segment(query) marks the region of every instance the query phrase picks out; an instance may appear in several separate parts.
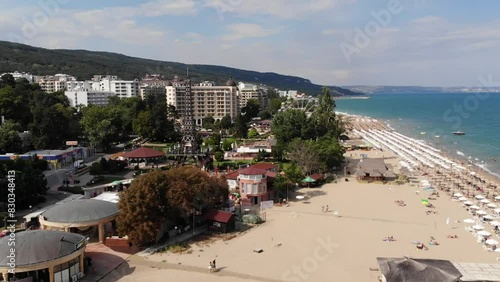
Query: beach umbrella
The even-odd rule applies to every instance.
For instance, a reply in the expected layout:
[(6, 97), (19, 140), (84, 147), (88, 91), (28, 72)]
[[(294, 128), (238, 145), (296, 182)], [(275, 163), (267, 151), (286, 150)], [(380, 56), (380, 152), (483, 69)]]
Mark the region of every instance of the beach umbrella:
[(477, 234), (483, 236), (491, 236), (491, 233), (487, 231), (481, 230), (482, 231), (478, 231)]
[(483, 210), (480, 210), (476, 212), (476, 214), (481, 215), (486, 215), (487, 213), (487, 212)]
[(484, 217), (483, 215), (483, 219), (489, 220), (493, 220), (494, 219), (493, 216), (489, 215), (485, 215)]
[(496, 208), (498, 209), (494, 209), (495, 214), (496, 213), (500, 213), (500, 208)]
[(485, 228), (483, 226), (479, 225), (476, 225), (472, 226), (473, 229), (478, 230), (482, 230)]
[(465, 223), (472, 224), (476, 222), (475, 220), (471, 219), (466, 219), (462, 221)]
[(478, 210), (481, 208), (478, 206), (474, 205), (469, 207), (471, 208), (469, 209), (473, 209)]
[(472, 206), (474, 203), (470, 201), (465, 201), (464, 204), (468, 206)]
[(309, 176), (306, 177), (306, 178), (302, 180), (302, 182), (311, 183), (315, 182), (316, 181)]
[(497, 205), (493, 203), (490, 203), (486, 205), (490, 208), (494, 208), (498, 206)]
[(486, 198), (482, 195), (478, 195), (474, 197), (479, 200), (485, 199)]
[(464, 201), (468, 201), (468, 198), (464, 197), (461, 197), (457, 200)]
[(297, 198), (295, 199), (302, 200), (304, 199), (304, 196), (299, 196), (301, 195), (295, 197)]
[(463, 197), (463, 194), (459, 193), (456, 193), (452, 195), (455, 197)]
[(491, 202), (491, 201), (487, 199), (484, 199), (479, 202), (486, 204), (487, 204)]
[(499, 244), (499, 242), (493, 239), (489, 239), (484, 242), (488, 245), (495, 245)]
[(496, 196), (495, 199), (496, 200), (500, 200), (500, 196)]
[(491, 221), (490, 224), (494, 226), (500, 226), (500, 222), (498, 221)]

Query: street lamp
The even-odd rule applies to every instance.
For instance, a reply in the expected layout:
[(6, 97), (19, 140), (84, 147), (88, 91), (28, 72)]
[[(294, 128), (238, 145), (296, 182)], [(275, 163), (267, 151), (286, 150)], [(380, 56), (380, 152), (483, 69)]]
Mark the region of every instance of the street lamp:
[(32, 206), (30, 204), (29, 208), (30, 214), (32, 211)]

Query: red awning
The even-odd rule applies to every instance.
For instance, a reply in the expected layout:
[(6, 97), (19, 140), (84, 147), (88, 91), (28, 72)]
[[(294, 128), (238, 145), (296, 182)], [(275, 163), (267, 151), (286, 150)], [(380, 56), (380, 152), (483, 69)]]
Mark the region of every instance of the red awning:
[(208, 220), (218, 222), (224, 223), (228, 223), (233, 215), (232, 213), (228, 212), (221, 211), (217, 210), (210, 210), (205, 214), (205, 218)]

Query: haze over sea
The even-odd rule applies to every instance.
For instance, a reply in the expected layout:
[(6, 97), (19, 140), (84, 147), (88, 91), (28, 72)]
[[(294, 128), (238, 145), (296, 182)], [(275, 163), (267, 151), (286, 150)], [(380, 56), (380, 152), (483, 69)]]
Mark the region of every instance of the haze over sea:
[[(352, 114), (368, 116), (375, 119), (384, 120), (389, 123), (392, 128), (405, 135), (421, 140), (453, 157), (462, 159), (466, 158), (472, 160), (479, 159), (475, 163), (500, 178), (500, 93), (422, 93), (418, 94), (372, 94), (369, 99), (340, 99), (336, 101), (337, 111)], [(462, 136), (456, 136), (451, 133), (459, 130), (466, 133)]]

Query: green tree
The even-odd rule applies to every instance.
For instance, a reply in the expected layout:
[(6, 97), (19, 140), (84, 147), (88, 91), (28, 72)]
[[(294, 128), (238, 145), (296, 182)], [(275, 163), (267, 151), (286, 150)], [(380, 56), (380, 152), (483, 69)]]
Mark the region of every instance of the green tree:
[(314, 151), (316, 151), (318, 155), (320, 160), (323, 162), (323, 166), (329, 170), (338, 167), (340, 167), (344, 159), (343, 155), (345, 152), (344, 148), (340, 145), (337, 138), (333, 137), (323, 137), (317, 141), (312, 144)]
[(271, 130), (276, 139), (279, 144), (286, 144), (296, 138), (301, 138), (308, 125), (307, 120), (307, 116), (303, 111), (295, 109), (291, 109), (289, 110), (277, 113), (273, 118)]
[(232, 126), (232, 120), (230, 116), (229, 115), (225, 115), (220, 121), (221, 130), (222, 129), (229, 130)]
[(248, 138), (258, 138), (260, 136), (258, 132), (255, 128), (251, 128), (248, 132)]
[(247, 138), (248, 130), (249, 127), (248, 127), (247, 123), (246, 118), (239, 114), (236, 118), (233, 127), (232, 132), (233, 130), (233, 135), (238, 138)]
[(285, 175), (289, 181), (293, 183), (294, 186), (297, 186), (294, 184), (299, 184), (304, 179), (304, 175), (301, 170), (301, 168), (297, 166), (297, 164), (292, 162), (290, 166), (289, 166), (284, 170), (285, 174)]
[(212, 129), (214, 128), (215, 120), (212, 116), (207, 116), (202, 119), (202, 127), (205, 129)]
[(264, 120), (268, 119), (271, 119), (272, 118), (272, 114), (267, 110), (262, 110), (264, 111), (260, 111), (258, 115), (260, 119)]
[(273, 98), (272, 100), (271, 98), (269, 105), (269, 109), (270, 113), (274, 115), (275, 114), (279, 111), (281, 107), (283, 102), (284, 102), (283, 99), (279, 98)]
[(323, 87), (322, 95), (319, 99), (318, 106), (312, 114), (309, 121), (310, 128), (314, 129), (314, 137), (319, 138), (328, 135), (338, 138), (342, 132), (340, 125), (335, 113), (335, 109), (336, 105), (328, 87)]
[(21, 127), (18, 123), (8, 120), (0, 128), (0, 154), (11, 153), (22, 153), (22, 141), (20, 137), (18, 132), (21, 131)]
[(90, 107), (83, 109), (83, 116), (81, 122), (81, 124), (91, 144), (96, 147), (106, 150), (110, 147), (112, 143), (120, 140), (120, 130), (122, 126), (119, 113), (117, 109), (113, 107), (108, 107), (90, 106)]
[(220, 151), (216, 151), (214, 155), (215, 160), (219, 162), (224, 161), (224, 152)]
[(275, 192), (275, 198), (278, 199), (286, 199), (287, 197), (287, 191), (291, 192), (292, 187), (295, 186), (286, 178), (288, 177), (278, 174), (272, 184)]
[(255, 99), (248, 99), (246, 104), (241, 110), (241, 112), (246, 122), (249, 122), (254, 118), (258, 116), (260, 108), (259, 102)]
[(224, 140), (222, 145), (222, 149), (225, 151), (230, 151), (234, 148), (232, 148), (232, 144), (236, 142), (236, 139), (232, 138), (228, 138)]
[(6, 87), (7, 86), (14, 87), (15, 85), (15, 81), (14, 77), (10, 74), (5, 74), (0, 77), (0, 88)]

